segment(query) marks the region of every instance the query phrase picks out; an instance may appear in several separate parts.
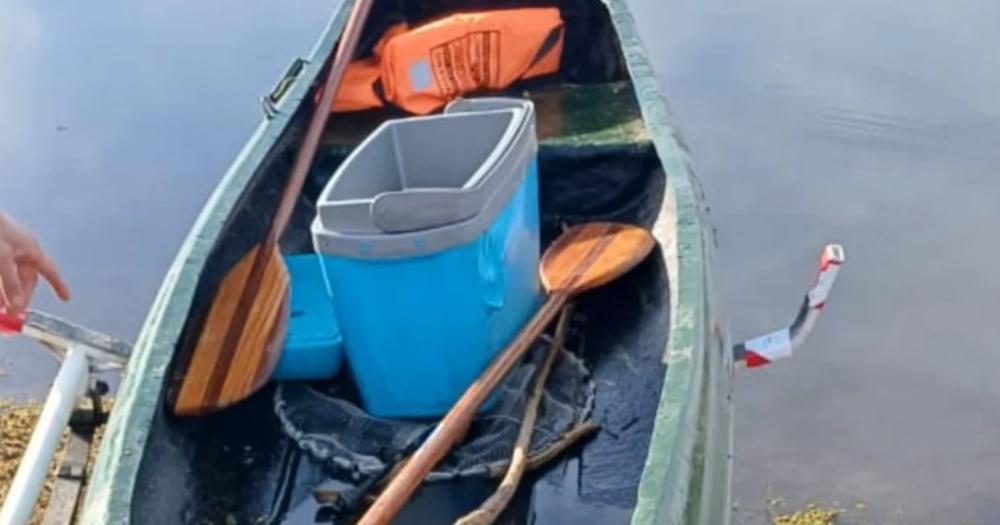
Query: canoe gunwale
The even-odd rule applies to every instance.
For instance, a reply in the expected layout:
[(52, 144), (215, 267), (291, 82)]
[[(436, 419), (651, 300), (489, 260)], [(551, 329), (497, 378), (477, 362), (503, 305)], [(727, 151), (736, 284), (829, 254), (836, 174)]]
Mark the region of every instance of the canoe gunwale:
[[(716, 337), (723, 348), (728, 348), (728, 332), (719, 319), (712, 288), (712, 240), (707, 239), (708, 221), (703, 190), (692, 168), (690, 156), (677, 127), (671, 124), (676, 121), (663, 94), (631, 13), (623, 0), (604, 0), (617, 33), (641, 112), (666, 175), (666, 191), (662, 210), (652, 230), (663, 251), (670, 286), (671, 328), (663, 358), (668, 367), (631, 522), (635, 524), (729, 523), (730, 468), (725, 465), (721, 479), (704, 480), (705, 458), (696, 441), (704, 431), (708, 399), (705, 393), (706, 373), (730, 374), (732, 369), (705, 370), (713, 365), (706, 359), (710, 337)], [(731, 459), (731, 427), (713, 431), (725, 433), (729, 449), (722, 452)], [(712, 501), (724, 501), (723, 505), (711, 505)]]

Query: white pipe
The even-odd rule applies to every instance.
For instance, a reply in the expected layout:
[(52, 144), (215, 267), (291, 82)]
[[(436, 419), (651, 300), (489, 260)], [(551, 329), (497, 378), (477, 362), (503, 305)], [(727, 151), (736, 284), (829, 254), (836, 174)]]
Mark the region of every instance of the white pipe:
[(61, 439), (62, 432), (68, 423), (78, 396), (83, 393), (88, 375), (88, 365), (86, 353), (82, 347), (74, 345), (69, 348), (56, 377), (10, 488), (0, 511), (0, 525), (23, 525), (28, 523), (47, 475), (49, 466)]

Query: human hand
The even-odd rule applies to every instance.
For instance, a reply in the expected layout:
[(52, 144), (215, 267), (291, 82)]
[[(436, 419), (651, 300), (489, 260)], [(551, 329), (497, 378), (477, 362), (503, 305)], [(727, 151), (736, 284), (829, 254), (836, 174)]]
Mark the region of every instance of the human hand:
[(25, 309), (30, 303), (40, 274), (46, 279), (53, 290), (61, 300), (66, 301), (70, 296), (69, 289), (59, 274), (57, 268), (32, 235), (0, 212), (0, 305), (11, 313), (17, 313)]

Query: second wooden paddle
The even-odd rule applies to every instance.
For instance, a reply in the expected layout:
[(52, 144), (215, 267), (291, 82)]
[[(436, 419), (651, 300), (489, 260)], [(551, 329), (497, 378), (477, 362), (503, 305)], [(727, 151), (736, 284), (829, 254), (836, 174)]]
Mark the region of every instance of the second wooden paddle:
[(358, 525), (386, 525), (394, 518), (430, 472), (462, 438), (480, 406), (526, 352), (571, 296), (605, 284), (628, 272), (646, 258), (656, 243), (649, 232), (639, 227), (612, 223), (591, 223), (569, 229), (548, 248), (541, 261), (540, 276), (542, 284), (549, 295), (548, 300), (512, 342), (468, 389), (439, 423), (433, 432), (405, 464), (360, 520)]
[(354, 53), (373, 0), (357, 0), (346, 26), (324, 84), (321, 99), (314, 109), (305, 137), (296, 157), (291, 173), (264, 241), (249, 252), (223, 279), (217, 291), (195, 346), (182, 362), (177, 376), (179, 385), (174, 393), (174, 413), (184, 416), (199, 415), (219, 410), (243, 400), (266, 383), (277, 363), (283, 341), (288, 314), (289, 277), (278, 249), (278, 241), (288, 222), (314, 158), (330, 112), (330, 108), (347, 66)]

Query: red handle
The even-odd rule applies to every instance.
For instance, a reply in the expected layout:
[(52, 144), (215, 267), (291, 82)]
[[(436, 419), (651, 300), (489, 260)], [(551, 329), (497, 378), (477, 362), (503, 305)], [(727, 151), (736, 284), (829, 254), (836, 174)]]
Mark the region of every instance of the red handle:
[(0, 307), (0, 334), (5, 334), (20, 333), (23, 329), (26, 317), (26, 312), (22, 312), (18, 314), (9, 314), (6, 309)]

